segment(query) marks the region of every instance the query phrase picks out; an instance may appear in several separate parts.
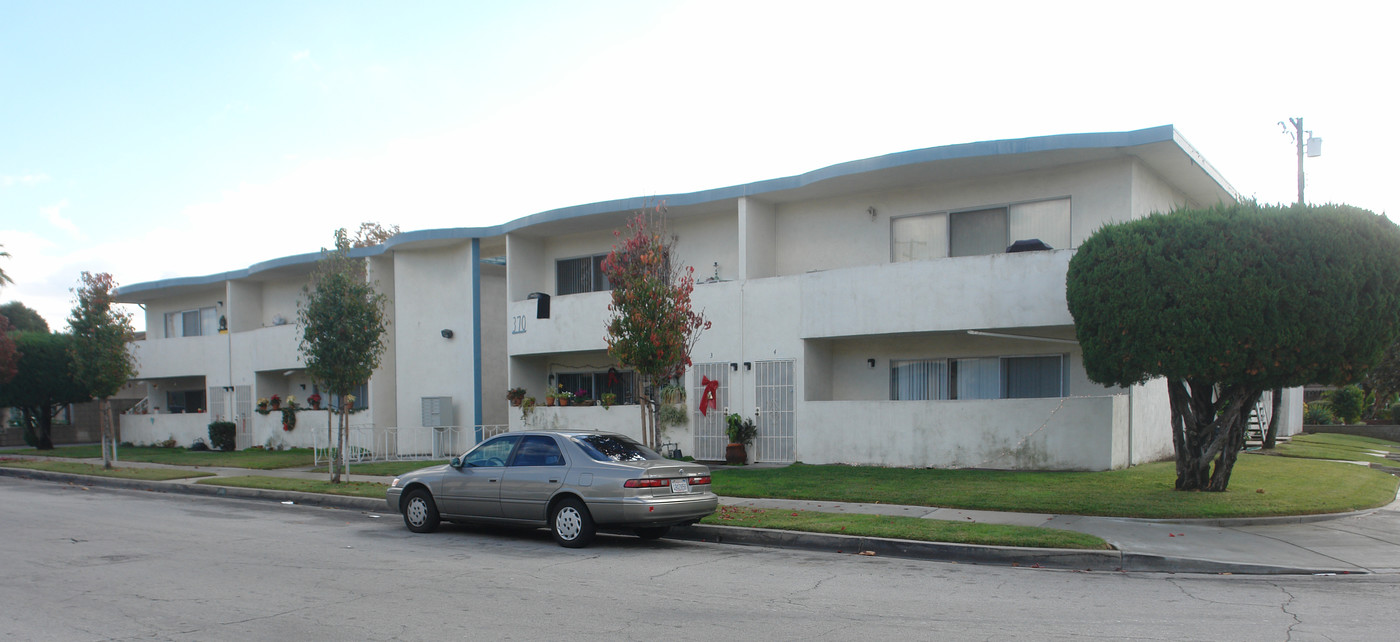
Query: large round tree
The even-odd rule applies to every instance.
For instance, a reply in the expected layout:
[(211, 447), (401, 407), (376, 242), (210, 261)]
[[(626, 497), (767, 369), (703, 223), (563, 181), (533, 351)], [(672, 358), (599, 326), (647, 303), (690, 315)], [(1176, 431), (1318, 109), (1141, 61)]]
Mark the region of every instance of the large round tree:
[(1383, 217), (1348, 205), (1265, 207), (1251, 201), (1203, 209), (1181, 210), (1103, 227), (1083, 244), (1069, 265), (1066, 294), (1089, 378), (1105, 385), (1127, 386), (1164, 376), (1170, 397), (1178, 490), (1226, 490), (1234, 461), (1244, 442), (1244, 422), (1264, 390), (1314, 383), (1343, 384), (1359, 380), (1400, 333), (1400, 228)]

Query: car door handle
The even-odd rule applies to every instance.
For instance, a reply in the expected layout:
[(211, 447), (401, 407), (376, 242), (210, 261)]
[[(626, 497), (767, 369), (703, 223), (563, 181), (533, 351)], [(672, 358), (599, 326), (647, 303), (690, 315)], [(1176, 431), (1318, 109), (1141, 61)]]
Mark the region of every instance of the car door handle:
[(557, 479), (549, 479), (549, 483), (557, 483), (560, 481)]

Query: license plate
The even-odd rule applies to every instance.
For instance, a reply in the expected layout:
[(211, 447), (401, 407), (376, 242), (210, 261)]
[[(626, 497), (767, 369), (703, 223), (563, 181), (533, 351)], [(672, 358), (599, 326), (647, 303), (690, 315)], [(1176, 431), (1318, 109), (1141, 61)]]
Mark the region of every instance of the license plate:
[(690, 489), (689, 484), (687, 479), (679, 478), (672, 480), (670, 486), (673, 493), (688, 493)]

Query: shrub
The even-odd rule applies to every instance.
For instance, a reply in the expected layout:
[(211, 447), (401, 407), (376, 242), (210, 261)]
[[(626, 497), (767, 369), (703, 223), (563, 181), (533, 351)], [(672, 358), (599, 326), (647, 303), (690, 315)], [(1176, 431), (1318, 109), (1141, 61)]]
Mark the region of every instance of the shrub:
[(210, 443), (214, 449), (225, 451), (232, 451), (235, 447), (235, 434), (236, 426), (233, 422), (221, 421), (217, 421), (209, 424), (208, 428)]
[(1400, 403), (1397, 403), (1390, 406), (1388, 416), (1392, 423), (1400, 424)]
[(1331, 391), (1327, 396), (1332, 413), (1345, 424), (1354, 424), (1360, 421), (1364, 408), (1364, 394), (1358, 385), (1353, 384)]
[(1325, 402), (1318, 401), (1310, 404), (1305, 404), (1304, 423), (1310, 425), (1330, 425), (1336, 423), (1336, 419), (1331, 410)]
[(663, 404), (658, 408), (657, 419), (658, 423), (664, 427), (685, 425), (688, 421), (688, 412), (686, 407), (682, 405)]
[(743, 417), (737, 414), (731, 414), (726, 417), (726, 431), (731, 443), (739, 443), (748, 446), (757, 436), (758, 431), (756, 426), (752, 420)]

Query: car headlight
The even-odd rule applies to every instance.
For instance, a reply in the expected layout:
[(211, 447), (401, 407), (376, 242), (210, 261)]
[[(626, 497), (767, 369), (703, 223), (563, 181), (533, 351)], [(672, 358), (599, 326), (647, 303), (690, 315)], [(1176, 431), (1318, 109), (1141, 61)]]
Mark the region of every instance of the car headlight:
[(397, 478), (394, 478), (390, 485), (390, 488), (397, 488), (400, 482), (400, 479), (396, 477)]

